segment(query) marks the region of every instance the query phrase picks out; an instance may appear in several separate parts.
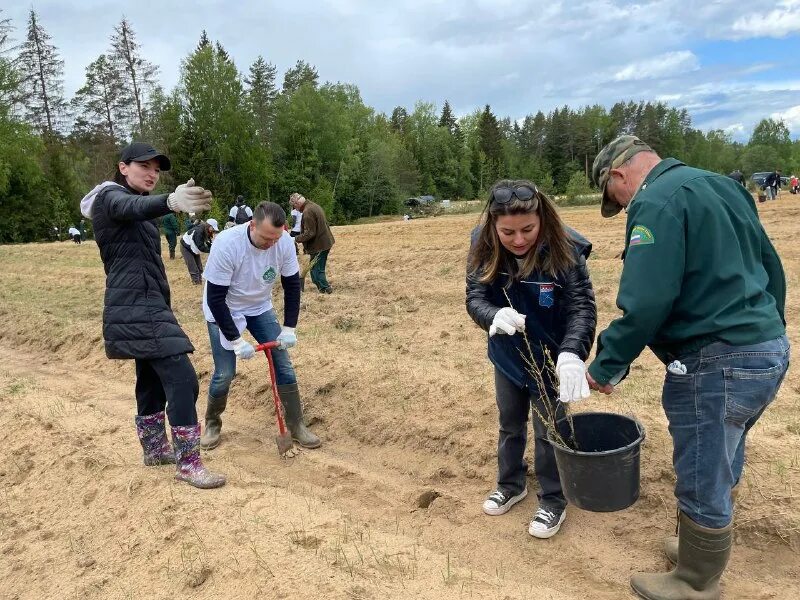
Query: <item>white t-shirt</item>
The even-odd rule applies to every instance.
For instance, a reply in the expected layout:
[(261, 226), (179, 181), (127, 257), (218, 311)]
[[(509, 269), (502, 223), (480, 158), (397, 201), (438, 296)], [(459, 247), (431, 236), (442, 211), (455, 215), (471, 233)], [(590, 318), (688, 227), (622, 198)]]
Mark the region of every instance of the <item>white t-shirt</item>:
[[(257, 316), (272, 309), (272, 291), (275, 281), (281, 276), (288, 277), (300, 272), (294, 243), (289, 233), (285, 231), (277, 243), (266, 250), (258, 249), (250, 242), (248, 234), (249, 223), (244, 223), (220, 232), (215, 238), (203, 274), (205, 280), (214, 284), (229, 287), (226, 299), (226, 303), (237, 325), (242, 322), (244, 316)], [(207, 283), (203, 293), (203, 309), (206, 320), (210, 322), (216, 322), (207, 304)]]
[(291, 214), (293, 221), (292, 231), (299, 232), (301, 231), (302, 212), (296, 209), (292, 209)]
[(79, 235), (80, 233), (80, 231), (76, 228), (74, 226), (69, 228), (68, 233), (70, 236)]
[[(229, 212), (229, 217), (235, 219), (239, 209), (237, 206), (233, 206)], [(249, 218), (252, 218), (253, 212), (251, 208), (247, 205), (243, 205), (246, 213)]]

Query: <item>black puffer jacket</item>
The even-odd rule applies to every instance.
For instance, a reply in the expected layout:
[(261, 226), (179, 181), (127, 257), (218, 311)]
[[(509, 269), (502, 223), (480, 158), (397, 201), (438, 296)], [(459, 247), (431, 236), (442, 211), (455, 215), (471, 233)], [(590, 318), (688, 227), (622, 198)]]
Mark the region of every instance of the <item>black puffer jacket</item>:
[[(466, 300), (467, 312), (480, 327), (488, 331), (497, 312), (510, 304), (519, 312), (526, 315), (526, 327), (536, 362), (544, 364), (544, 350), (549, 351), (551, 360), (555, 361), (559, 352), (571, 352), (586, 361), (594, 343), (597, 315), (594, 293), (586, 265), (586, 259), (591, 251), (591, 243), (576, 232), (568, 230), (576, 255), (576, 264), (565, 274), (555, 278), (541, 273), (534, 273), (526, 279), (509, 283), (508, 275), (502, 274), (495, 282), (488, 284), (480, 283), (478, 273), (467, 273)], [(489, 339), (489, 358), (507, 377), (520, 386), (532, 384), (520, 355), (527, 356), (528, 352), (520, 335), (496, 335)], [(477, 230), (473, 234), (473, 242), (477, 237)]]
[(107, 357), (115, 359), (144, 359), (161, 358), (194, 351), (193, 346), (177, 322), (170, 306), (170, 291), (161, 255), (161, 242), (156, 219), (171, 212), (167, 206), (167, 195), (139, 195), (123, 186), (109, 185), (98, 192), (91, 206), (91, 213), (95, 235), (107, 275), (103, 320), (103, 332)]

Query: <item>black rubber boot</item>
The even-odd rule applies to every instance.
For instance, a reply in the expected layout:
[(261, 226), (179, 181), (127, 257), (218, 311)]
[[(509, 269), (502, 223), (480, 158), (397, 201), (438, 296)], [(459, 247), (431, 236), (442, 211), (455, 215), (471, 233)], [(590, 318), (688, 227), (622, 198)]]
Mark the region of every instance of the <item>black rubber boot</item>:
[(218, 446), (220, 442), (222, 422), (221, 416), (226, 407), (227, 401), (227, 395), (222, 398), (214, 398), (210, 396), (208, 398), (207, 408), (205, 418), (205, 426), (204, 431), (200, 439), (200, 447), (205, 450), (209, 450)]
[(703, 527), (681, 512), (679, 520), (679, 544), (677, 565), (671, 572), (662, 574), (636, 574), (631, 579), (631, 586), (638, 595), (647, 600), (718, 600), (720, 596), (719, 580), (729, 560), (732, 543), (732, 525), (719, 529)]
[(317, 448), (322, 445), (320, 439), (312, 432), (307, 428), (304, 422), (302, 404), (300, 398), (298, 385), (295, 383), (286, 385), (279, 385), (278, 390), (284, 409), (286, 424), (293, 438), (297, 443), (306, 448)]

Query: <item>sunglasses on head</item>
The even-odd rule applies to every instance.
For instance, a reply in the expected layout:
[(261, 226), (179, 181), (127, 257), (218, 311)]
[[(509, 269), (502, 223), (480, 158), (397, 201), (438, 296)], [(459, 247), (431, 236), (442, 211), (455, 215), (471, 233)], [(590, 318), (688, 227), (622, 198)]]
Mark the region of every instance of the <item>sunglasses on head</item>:
[(539, 192), (535, 186), (525, 185), (518, 185), (520, 186), (509, 187), (505, 186), (497, 188), (493, 190), (491, 200), (499, 204), (505, 204), (510, 202), (512, 198), (516, 197), (519, 201), (529, 201)]

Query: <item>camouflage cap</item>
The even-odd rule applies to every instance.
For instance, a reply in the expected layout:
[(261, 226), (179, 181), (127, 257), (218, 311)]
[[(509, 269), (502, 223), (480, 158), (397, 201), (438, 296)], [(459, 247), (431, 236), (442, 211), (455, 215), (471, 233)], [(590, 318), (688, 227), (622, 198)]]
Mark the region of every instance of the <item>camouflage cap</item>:
[(625, 162), (638, 153), (644, 151), (653, 152), (651, 148), (637, 137), (632, 135), (624, 135), (618, 137), (603, 148), (594, 160), (592, 171), (592, 178), (594, 182), (603, 192), (601, 211), (602, 217), (612, 217), (619, 213), (622, 208), (619, 204), (611, 200), (606, 194), (606, 187), (609, 180), (610, 170), (618, 168)]

